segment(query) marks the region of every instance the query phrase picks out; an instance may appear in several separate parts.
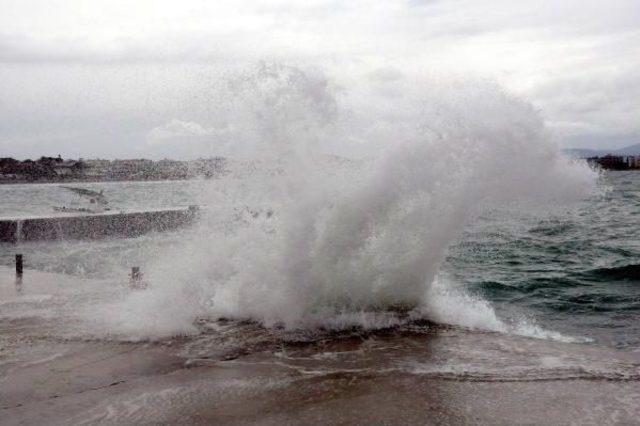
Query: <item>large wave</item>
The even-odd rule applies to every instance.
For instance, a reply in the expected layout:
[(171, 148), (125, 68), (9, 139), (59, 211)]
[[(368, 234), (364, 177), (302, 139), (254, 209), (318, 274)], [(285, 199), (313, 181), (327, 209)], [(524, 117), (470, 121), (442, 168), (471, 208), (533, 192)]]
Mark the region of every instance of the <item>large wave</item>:
[[(215, 121), (230, 148), (227, 174), (219, 179), (203, 182), (203, 199), (209, 206), (195, 232), (185, 235), (185, 242), (161, 255), (153, 265), (146, 266), (150, 288), (133, 294), (117, 308), (116, 329), (148, 335), (193, 331), (193, 321), (200, 316), (253, 319), (267, 326), (301, 327), (365, 325), (387, 325), (395, 320), (387, 312), (410, 311), (433, 312), (438, 292), (428, 291), (448, 248), (481, 203), (522, 198), (543, 202), (580, 198), (593, 188), (596, 176), (587, 166), (564, 158), (548, 137), (541, 119), (532, 106), (505, 93), (500, 87), (490, 82), (430, 80), (397, 76), (385, 79), (374, 73), (363, 79), (335, 80), (319, 71), (265, 64), (235, 75), (217, 85)], [(456, 322), (456, 318), (440, 315), (441, 320)], [(469, 311), (481, 305), (469, 304)]]

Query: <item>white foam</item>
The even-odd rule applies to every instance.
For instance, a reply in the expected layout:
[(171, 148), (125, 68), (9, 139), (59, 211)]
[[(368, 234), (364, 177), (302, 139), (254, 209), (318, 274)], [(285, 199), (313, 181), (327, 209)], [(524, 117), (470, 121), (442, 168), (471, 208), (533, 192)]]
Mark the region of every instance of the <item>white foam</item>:
[(525, 317), (512, 319), (508, 322), (500, 318), (489, 302), (478, 297), (470, 294), (461, 287), (444, 276), (439, 275), (429, 287), (424, 303), (419, 309), (422, 314), (436, 322), (460, 326), (467, 328), (519, 335), (528, 337), (565, 342), (589, 342), (589, 339), (567, 336), (557, 332), (545, 329), (537, 324), (534, 319)]
[[(476, 82), (439, 82), (403, 79), (392, 82), (394, 97), (365, 79), (346, 87), (319, 72), (275, 65), (261, 66), (231, 79), (215, 100), (226, 107), (215, 109), (242, 161), (230, 161), (230, 174), (219, 180), (202, 182), (203, 197), (209, 206), (198, 230), (146, 268), (151, 287), (110, 310), (114, 330), (153, 335), (188, 332), (197, 316), (251, 318), (268, 325), (280, 324), (290, 327), (390, 323), (388, 318), (360, 312), (383, 311), (393, 306), (415, 307), (425, 304), (433, 315), (442, 321), (506, 331), (488, 303), (463, 296), (429, 292), (448, 247), (480, 204), (486, 201), (526, 198), (540, 202), (580, 198), (594, 187), (597, 176), (584, 165), (566, 160), (549, 140), (542, 122), (531, 106), (506, 94), (493, 84)], [(238, 209), (272, 210), (274, 215), (238, 218)], [(329, 155), (337, 152), (352, 159), (343, 161)], [(445, 307), (457, 303), (456, 311)]]

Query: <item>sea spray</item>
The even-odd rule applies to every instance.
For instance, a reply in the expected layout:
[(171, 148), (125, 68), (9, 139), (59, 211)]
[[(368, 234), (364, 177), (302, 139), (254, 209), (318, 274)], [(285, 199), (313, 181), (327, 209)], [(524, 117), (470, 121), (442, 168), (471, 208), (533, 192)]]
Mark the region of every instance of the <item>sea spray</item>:
[(216, 119), (236, 146), (237, 160), (231, 155), (226, 176), (203, 184), (203, 198), (209, 206), (197, 228), (185, 235), (184, 243), (168, 251), (147, 267), (150, 289), (130, 295), (120, 306), (108, 310), (114, 332), (151, 336), (194, 331), (193, 322), (197, 317), (251, 319), (268, 326), (303, 327), (387, 326), (397, 320), (388, 312), (417, 310), (426, 305), (430, 287), (448, 248), (481, 203), (524, 198), (543, 202), (580, 198), (593, 188), (596, 176), (584, 165), (568, 161), (550, 141), (541, 120), (531, 106), (506, 94), (494, 84), (483, 82), (441, 82), (404, 78), (381, 82), (365, 78), (345, 87), (319, 72), (277, 65), (265, 65), (231, 78), (216, 101), (229, 103)]

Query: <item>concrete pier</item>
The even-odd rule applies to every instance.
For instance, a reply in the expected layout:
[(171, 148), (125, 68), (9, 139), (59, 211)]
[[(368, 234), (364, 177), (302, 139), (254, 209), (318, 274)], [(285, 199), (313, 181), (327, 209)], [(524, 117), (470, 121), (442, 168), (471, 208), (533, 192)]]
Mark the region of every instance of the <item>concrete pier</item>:
[(198, 214), (198, 209), (195, 205), (188, 208), (132, 212), (110, 212), (95, 214), (77, 214), (65, 216), (50, 217), (0, 218), (0, 242), (11, 242), (68, 239), (97, 239), (109, 237), (133, 237), (152, 232), (161, 232), (176, 229), (192, 223)]

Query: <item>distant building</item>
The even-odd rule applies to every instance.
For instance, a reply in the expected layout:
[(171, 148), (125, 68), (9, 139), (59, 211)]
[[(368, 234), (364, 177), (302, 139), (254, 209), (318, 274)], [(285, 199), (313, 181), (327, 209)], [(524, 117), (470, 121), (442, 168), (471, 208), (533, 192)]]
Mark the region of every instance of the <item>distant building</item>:
[(0, 173), (0, 181), (14, 181), (18, 180), (23, 176), (13, 173)]
[(90, 159), (84, 161), (87, 168), (105, 169), (109, 167), (111, 163), (111, 161), (110, 160), (102, 159)]
[(109, 170), (111, 167), (111, 161), (103, 159), (90, 159), (84, 161), (85, 165), (83, 172), (84, 177), (89, 180), (105, 180)]
[(78, 175), (81, 171), (83, 167), (82, 163), (80, 161), (70, 160), (63, 160), (59, 161), (55, 161), (52, 165), (52, 168), (58, 177), (68, 177)]
[(201, 158), (187, 162), (189, 177), (200, 177), (209, 178), (223, 173), (226, 165), (225, 159), (221, 157), (215, 157), (211, 158)]
[(628, 156), (627, 158), (626, 156), (627, 164), (629, 169), (640, 169), (640, 156)]
[(626, 157), (620, 156), (615, 156), (609, 154), (602, 157), (593, 157), (586, 159), (590, 164), (601, 167), (602, 169), (609, 170), (625, 170), (629, 168)]

